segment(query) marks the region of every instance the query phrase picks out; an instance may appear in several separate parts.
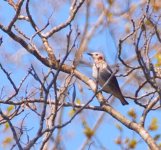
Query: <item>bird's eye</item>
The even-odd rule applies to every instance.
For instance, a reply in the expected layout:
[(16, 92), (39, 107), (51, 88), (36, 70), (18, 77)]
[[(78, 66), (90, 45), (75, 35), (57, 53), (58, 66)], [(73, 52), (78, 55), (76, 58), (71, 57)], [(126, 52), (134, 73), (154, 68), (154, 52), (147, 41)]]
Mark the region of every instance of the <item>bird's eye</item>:
[(98, 54), (95, 55), (98, 56)]

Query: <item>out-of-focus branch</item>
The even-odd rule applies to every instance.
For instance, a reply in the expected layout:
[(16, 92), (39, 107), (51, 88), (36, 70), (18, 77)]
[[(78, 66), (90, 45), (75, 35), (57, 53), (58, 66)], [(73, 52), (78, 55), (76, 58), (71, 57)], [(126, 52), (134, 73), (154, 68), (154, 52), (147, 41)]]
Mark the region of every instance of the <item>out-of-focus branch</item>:
[(2, 39), (4, 38), (0, 37), (0, 47), (2, 45), (3, 41)]
[[(105, 115), (104, 111), (102, 114), (101, 112), (101, 114), (97, 120), (92, 130), (95, 134), (96, 132), (96, 131), (99, 127), (100, 126), (103, 119)], [(83, 143), (80, 149), (81, 150), (85, 150), (86, 147), (89, 143), (91, 139), (89, 138), (87, 138)]]
[(103, 11), (98, 18), (96, 22), (89, 31), (89, 32), (86, 33), (86, 35), (81, 43), (81, 44), (80, 48), (76, 51), (74, 60), (73, 65), (75, 68), (76, 68), (79, 63), (82, 56), (83, 52), (87, 50), (87, 47), (88, 43), (96, 31), (96, 30), (103, 21), (105, 14), (105, 12)]

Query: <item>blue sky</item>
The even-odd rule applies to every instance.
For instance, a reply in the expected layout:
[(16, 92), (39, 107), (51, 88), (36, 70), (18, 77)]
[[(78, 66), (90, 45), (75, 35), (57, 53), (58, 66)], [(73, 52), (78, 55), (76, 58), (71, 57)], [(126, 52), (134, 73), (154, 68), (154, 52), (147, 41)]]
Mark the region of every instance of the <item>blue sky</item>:
[[(16, 84), (18, 85), (20, 80), (24, 77), (31, 64), (33, 64), (38, 72), (40, 71), (40, 75), (41, 75), (42, 68), (45, 72), (49, 69), (44, 66), (30, 54), (26, 53), (26, 52), (20, 45), (16, 43), (0, 30), (0, 34), (3, 38), (3, 43), (0, 48), (0, 63), (2, 63), (9, 72), (12, 72), (12, 76)], [(86, 138), (83, 132), (82, 117), (84, 117), (89, 126), (92, 128), (99, 116), (103, 112), (97, 112), (89, 111), (85, 110), (70, 123), (69, 125), (62, 129), (63, 137), (63, 142), (67, 150), (72, 150), (79, 149)], [(110, 64), (114, 64), (117, 62), (115, 60), (117, 51), (113, 40), (109, 32), (109, 28), (105, 32), (101, 32), (96, 35), (90, 42), (88, 46), (89, 50), (87, 51), (95, 51), (100, 50), (105, 54), (106, 58)], [(113, 119), (110, 115), (106, 114), (103, 122), (99, 128), (96, 133), (96, 138), (109, 150), (117, 150), (121, 149), (113, 142), (119, 135), (119, 131), (116, 129), (115, 124), (120, 123)], [(60, 6), (62, 11), (58, 11), (54, 10), (50, 4), (44, 5), (44, 2), (37, 1), (35, 0), (34, 3), (39, 2), (40, 6), (44, 6), (45, 14), (41, 17), (40, 27), (46, 24), (46, 17), (51, 15), (52, 12), (53, 14), (52, 20), (56, 21), (52, 25), (58, 24), (64, 21), (68, 17), (68, 13), (69, 5)], [(35, 114), (30, 111), (26, 110), (21, 116), (16, 118), (12, 120), (13, 124), (17, 124), (22, 117), (28, 114), (26, 122), (26, 126), (28, 126), (28, 129), (32, 129), (29, 133), (30, 137), (34, 137), (36, 131), (39, 125), (39, 120)], [(0, 1), (0, 10), (1, 8), (0, 20), (4, 25), (8, 24), (12, 17), (14, 12), (8, 4), (4, 1)], [(136, 112), (140, 118), (143, 109), (138, 106), (129, 100), (130, 105), (125, 107), (120, 104), (117, 99), (116, 99), (112, 106), (127, 117), (127, 111), (132, 107)], [(8, 88), (9, 84), (7, 79), (0, 69), (0, 73), (1, 81), (0, 88), (5, 87), (6, 94), (10, 92), (13, 88)], [(76, 87), (78, 92), (77, 98), (84, 102), (88, 101), (93, 93), (90, 91), (84, 90), (83, 96), (78, 90), (77, 84)], [(158, 125), (161, 124), (161, 119), (157, 116), (160, 115), (160, 111), (151, 111), (146, 120), (146, 125), (147, 127), (153, 117), (158, 117), (159, 121)], [(29, 27), (28, 23), (18, 23), (21, 29), (29, 35), (33, 35), (33, 30)], [(122, 125), (124, 132), (122, 137), (127, 137), (132, 138), (135, 134), (138, 140), (140, 137)], [(80, 65), (78, 69), (82, 72), (91, 77), (91, 68)], [(69, 114), (70, 108), (65, 108), (63, 117), (65, 122), (70, 118)], [(79, 14), (76, 19), (80, 23), (79, 28), (81, 29), (83, 25), (84, 14), (81, 15)], [(31, 77), (25, 82), (24, 87), (27, 85), (31, 86), (36, 86), (35, 83), (32, 83), (33, 79)], [(31, 7), (31, 12), (33, 12), (34, 20), (38, 16), (41, 9), (35, 10)], [(148, 146), (143, 142), (136, 147), (136, 150), (143, 149)], [(67, 28), (61, 31), (61, 36), (65, 37), (69, 30), (68, 26)], [(95, 137), (90, 141), (94, 141), (94, 145), (97, 147), (99, 145)], [(84, 58), (88, 61), (92, 60), (84, 53)], [(91, 18), (91, 25), (95, 22), (97, 18)], [(58, 49), (66, 46), (57, 44), (56, 46)], [(96, 98), (91, 104), (98, 105)], [(4, 147), (1, 143), (0, 149), (7, 149), (7, 147)], [(2, 134), (4, 128), (0, 128), (1, 134)], [(7, 106), (1, 105), (2, 110)], [(54, 34), (53, 38), (60, 34), (56, 32), (56, 36)], [(128, 53), (129, 46), (125, 47)], [(38, 42), (39, 38), (36, 38), (35, 42)], [(122, 86), (123, 82), (119, 80), (119, 81)], [(157, 132), (160, 133), (160, 126)], [(46, 6), (50, 6), (47, 11)], [(81, 20), (79, 19), (80, 15), (83, 19)], [(0, 141), (2, 141), (3, 137), (0, 137)], [(93, 145), (90, 149), (94, 150)], [(59, 50), (57, 50), (57, 55), (59, 54)], [(89, 116), (86, 119), (86, 114)], [(38, 145), (34, 147), (37, 149)], [(76, 24), (75, 20), (73, 24)], [(53, 43), (56, 44), (55, 40)], [(155, 131), (152, 135), (154, 136)]]

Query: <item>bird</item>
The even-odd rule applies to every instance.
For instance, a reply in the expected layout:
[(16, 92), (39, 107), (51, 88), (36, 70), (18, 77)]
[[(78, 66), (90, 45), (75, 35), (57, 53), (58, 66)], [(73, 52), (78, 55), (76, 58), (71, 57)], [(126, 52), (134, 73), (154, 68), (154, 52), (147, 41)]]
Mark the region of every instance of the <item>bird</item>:
[[(92, 72), (92, 76), (97, 80), (99, 85), (103, 87), (102, 91), (107, 92), (105, 93), (109, 93), (111, 94), (117, 98), (121, 101), (122, 105), (128, 105), (128, 103), (125, 99), (122, 93), (118, 83), (117, 79), (115, 75), (112, 76), (112, 72), (113, 73), (111, 68), (110, 67), (107, 63), (103, 54), (99, 52), (94, 52), (90, 53), (86, 53), (89, 55), (93, 58)], [(106, 80), (111, 79), (108, 81)], [(107, 83), (106, 85), (104, 84)]]

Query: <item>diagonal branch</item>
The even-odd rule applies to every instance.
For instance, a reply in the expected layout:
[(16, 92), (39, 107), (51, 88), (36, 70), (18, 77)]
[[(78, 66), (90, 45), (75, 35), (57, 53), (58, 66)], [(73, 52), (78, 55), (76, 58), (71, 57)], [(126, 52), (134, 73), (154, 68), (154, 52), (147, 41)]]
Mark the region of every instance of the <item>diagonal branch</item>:
[(20, 141), (17, 135), (13, 125), (12, 124), (9, 118), (3, 113), (1, 109), (0, 110), (0, 114), (8, 123), (12, 131), (13, 135), (14, 138), (19, 149), (19, 150), (23, 150), (22, 145), (21, 147)]
[(12, 27), (18, 18), (18, 17), (20, 14), (21, 8), (23, 4), (24, 0), (19, 0), (19, 1), (16, 8), (17, 8), (16, 13), (14, 17), (8, 26), (8, 31), (10, 31)]
[(45, 38), (49, 38), (50, 37), (55, 33), (68, 26), (69, 24), (70, 26), (70, 24), (74, 19), (79, 9), (85, 1), (86, 0), (80, 0), (80, 1), (77, 5), (76, 7), (76, 0), (73, 2), (73, 6), (71, 8), (71, 13), (67, 20), (65, 20), (67, 21), (63, 23), (58, 26), (57, 26), (53, 28), (44, 35)]

